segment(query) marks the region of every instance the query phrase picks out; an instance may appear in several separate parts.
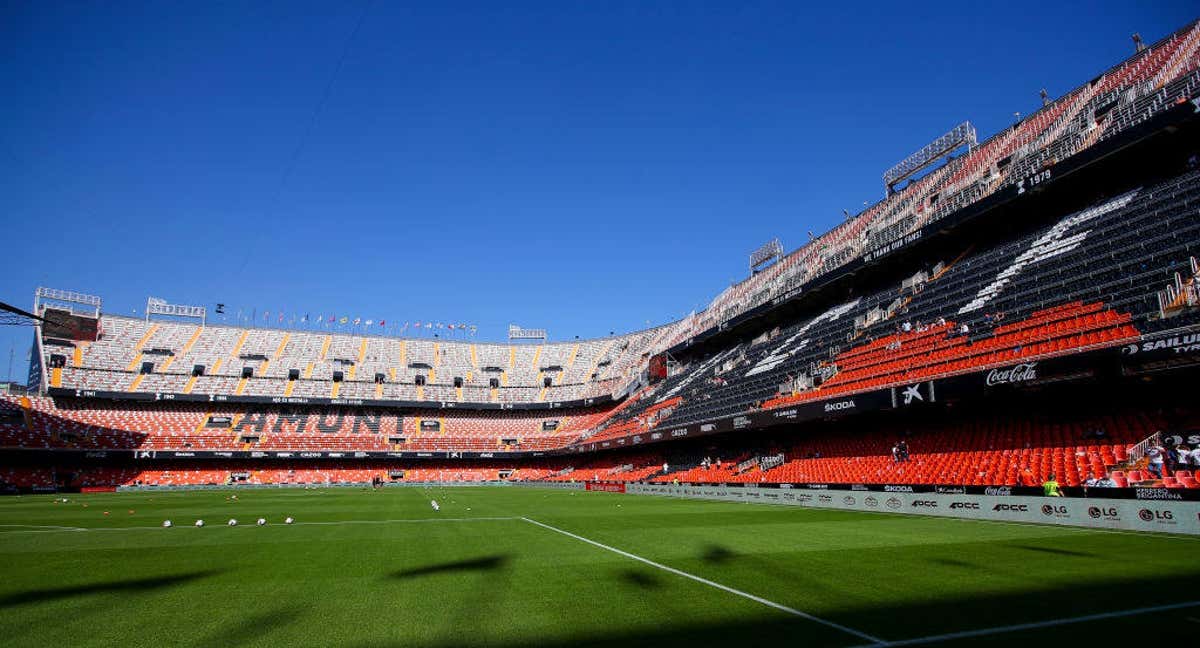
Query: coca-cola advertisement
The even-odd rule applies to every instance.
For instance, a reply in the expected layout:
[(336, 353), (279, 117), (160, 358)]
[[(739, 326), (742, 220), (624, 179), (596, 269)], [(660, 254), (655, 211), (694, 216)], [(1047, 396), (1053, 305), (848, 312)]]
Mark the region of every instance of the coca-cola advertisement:
[(591, 491), (611, 492), (620, 493), (626, 493), (626, 485), (623, 483), (611, 483), (589, 482), (586, 485), (586, 490)]
[(989, 372), (986, 377), (986, 385), (990, 387), (999, 385), (1028, 383), (1037, 379), (1037, 362), (1030, 362), (1028, 363), (1022, 363), (1011, 367), (994, 369)]

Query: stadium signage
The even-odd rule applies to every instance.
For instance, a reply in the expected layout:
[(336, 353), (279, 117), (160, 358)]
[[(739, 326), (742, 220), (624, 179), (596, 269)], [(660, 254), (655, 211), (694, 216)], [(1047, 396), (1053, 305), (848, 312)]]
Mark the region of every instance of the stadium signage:
[(826, 412), (832, 412), (848, 410), (856, 407), (854, 399), (849, 400), (830, 402), (825, 403), (824, 408)]
[(1138, 518), (1145, 522), (1151, 522), (1156, 524), (1171, 525), (1176, 525), (1175, 515), (1172, 510), (1141, 508), (1138, 513)]
[(1070, 516), (1068, 507), (1064, 505), (1060, 505), (1044, 504), (1040, 510), (1044, 516), (1051, 517), (1065, 518)]
[[(890, 496), (882, 505), (897, 513), (989, 520), (1015, 521), (1054, 525), (1100, 528), (1116, 528), (1144, 531), (1162, 531), (1200, 535), (1200, 502), (1173, 502), (1150, 506), (1131, 500), (1120, 500), (1099, 505), (1088, 506), (1086, 500), (1052, 498), (1020, 495), (997, 503), (994, 498), (982, 495), (952, 495), (928, 494), (913, 498), (902, 495)], [(664, 495), (734, 501), (758, 501), (789, 505), (861, 511), (859, 499), (850, 496), (834, 497), (830, 494), (812, 495), (798, 492), (794, 497), (772, 493), (771, 489), (746, 488), (735, 485), (720, 488), (684, 486), (672, 487), (656, 484), (631, 483), (626, 485), (626, 493)], [(881, 502), (873, 495), (861, 499), (866, 508), (877, 508)]]
[(921, 239), (923, 235), (923, 230), (918, 230), (882, 246), (876, 248), (863, 255), (863, 262), (870, 262), (913, 243)]
[(1193, 449), (1196, 445), (1200, 445), (1200, 433), (1192, 433), (1185, 437), (1177, 434), (1168, 436), (1163, 440), (1168, 442), (1168, 439), (1172, 446), (1185, 445)]
[(987, 387), (1005, 384), (1018, 384), (1032, 381), (1037, 378), (1037, 362), (1023, 363), (1006, 369), (993, 369), (987, 374), (986, 381)]
[(531, 403), (505, 403), (418, 401), (375, 399), (263, 396), (244, 396), (220, 394), (190, 394), (85, 390), (66, 387), (49, 387), (46, 393), (53, 397), (63, 396), (82, 398), (97, 398), (111, 400), (147, 402), (165, 400), (184, 402), (209, 402), (253, 404), (328, 405), (426, 409), (430, 408), (472, 410), (547, 410), (586, 407), (615, 401), (610, 395), (570, 401), (537, 402)]
[(1046, 168), (1019, 180), (1016, 184), (1018, 194), (1022, 194), (1051, 179), (1051, 168)]
[(1187, 334), (1189, 335), (1176, 336), (1126, 345), (1121, 352), (1126, 355), (1135, 355), (1139, 353), (1145, 353), (1159, 351), (1170, 351), (1178, 355), (1191, 353), (1200, 351), (1200, 333)]
[(686, 427), (684, 428), (675, 429), (670, 431), (670, 436), (673, 438), (684, 437), (688, 435), (688, 430)]
[(914, 492), (913, 486), (897, 485), (884, 485), (884, 492), (897, 492), (910, 493)]
[(990, 496), (1009, 496), (1013, 495), (1012, 487), (1002, 486), (1000, 487), (987, 487), (984, 494)]
[(1141, 500), (1183, 500), (1182, 495), (1172, 492), (1165, 488), (1135, 488), (1135, 498)]

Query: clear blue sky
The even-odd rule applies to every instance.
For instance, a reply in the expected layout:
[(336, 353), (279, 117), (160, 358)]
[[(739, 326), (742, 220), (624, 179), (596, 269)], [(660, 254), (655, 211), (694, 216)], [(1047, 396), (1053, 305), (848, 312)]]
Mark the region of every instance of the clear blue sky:
[[(987, 136), (1038, 106), (1040, 87), (1057, 96), (1129, 55), (1134, 30), (1151, 42), (1196, 17), (1192, 2), (994, 2), (909, 3), (693, 2), (397, 3), (331, 2), (63, 3), (38, 1), (2, 3), (0, 20), (0, 207), (6, 244), (0, 298), (27, 307), (38, 284), (99, 294), (111, 313), (143, 308), (147, 295), (211, 306), (382, 319), (475, 323), (482, 339), (502, 339), (508, 322), (547, 327), (553, 340), (626, 331), (679, 318), (746, 274), (747, 253), (777, 235), (789, 250), (881, 194), (881, 171), (965, 118)], [(15, 344), (19, 377), (30, 338), (28, 329), (0, 331), (1, 373)]]

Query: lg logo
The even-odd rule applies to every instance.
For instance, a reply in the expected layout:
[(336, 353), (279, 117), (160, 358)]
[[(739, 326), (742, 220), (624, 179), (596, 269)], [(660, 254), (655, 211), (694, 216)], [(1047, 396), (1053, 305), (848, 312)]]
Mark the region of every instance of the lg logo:
[(1098, 519), (1103, 517), (1112, 518), (1117, 518), (1117, 513), (1116, 508), (1104, 508), (1093, 506), (1088, 508), (1088, 515), (1094, 519)]
[(1166, 522), (1171, 521), (1172, 523), (1174, 518), (1172, 512), (1168, 510), (1162, 510), (1140, 509), (1138, 515), (1143, 521), (1150, 522), (1155, 521)]

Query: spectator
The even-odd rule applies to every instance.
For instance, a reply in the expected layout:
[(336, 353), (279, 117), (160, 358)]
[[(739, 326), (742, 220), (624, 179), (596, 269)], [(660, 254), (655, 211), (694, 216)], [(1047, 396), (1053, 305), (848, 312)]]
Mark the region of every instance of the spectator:
[(1042, 486), (1044, 495), (1050, 497), (1063, 497), (1059, 484), (1056, 480), (1055, 474), (1052, 473), (1048, 475), (1047, 479)]
[(897, 444), (897, 448), (899, 449), (900, 459), (901, 462), (907, 462), (909, 458), (909, 450), (906, 441), (902, 439)]
[(893, 458), (893, 462), (898, 463), (900, 462), (900, 455), (899, 444), (894, 444), (891, 450), (892, 458)]
[(1196, 444), (1198, 445), (1190, 451), (1189, 455), (1191, 468), (1195, 472), (1200, 472), (1200, 444)]
[(1116, 482), (1109, 476), (1106, 474), (1096, 481), (1095, 487), (1100, 488), (1113, 488), (1117, 486)]
[(1094, 474), (1089, 472), (1086, 479), (1084, 480), (1083, 485), (1085, 489), (1096, 486), (1099, 480), (1094, 476)]
[(1182, 454), (1180, 448), (1174, 444), (1169, 442), (1165, 457), (1166, 471), (1165, 476), (1172, 476), (1179, 468), (1180, 464), (1186, 465), (1187, 459), (1186, 448)]
[(1176, 470), (1187, 470), (1194, 467), (1191, 458), (1192, 454), (1190, 449), (1185, 445), (1181, 444), (1175, 448), (1177, 456)]
[(1165, 452), (1164, 448), (1156, 443), (1156, 444), (1147, 449), (1145, 455), (1148, 458), (1147, 471), (1159, 479), (1163, 479), (1163, 469), (1165, 457)]

